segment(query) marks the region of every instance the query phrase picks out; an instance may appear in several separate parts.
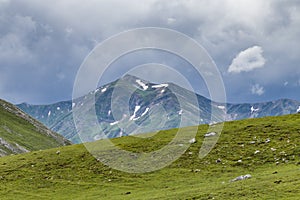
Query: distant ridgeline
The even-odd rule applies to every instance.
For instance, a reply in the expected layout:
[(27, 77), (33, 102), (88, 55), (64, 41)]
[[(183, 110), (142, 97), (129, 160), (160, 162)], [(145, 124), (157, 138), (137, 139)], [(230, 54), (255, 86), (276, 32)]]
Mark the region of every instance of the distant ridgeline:
[(35, 150), (39, 150), (57, 147), (69, 144), (72, 144), (60, 135), (50, 130), (45, 126), (41, 123), (31, 117), (15, 106), (5, 101), (0, 99), (0, 157), (5, 155), (22, 153), (31, 151)]
[[(195, 95), (193, 92), (171, 83), (159, 84), (155, 84), (130, 75), (126, 75), (120, 79), (103, 86), (78, 99), (74, 102), (70, 101), (65, 101), (47, 105), (32, 105), (24, 103), (17, 105), (19, 108), (44, 124), (49, 128), (75, 143), (80, 143), (81, 141), (77, 133), (73, 119), (72, 113), (72, 109), (81, 107), (92, 108), (94, 104), (99, 125), (107, 137), (112, 138), (131, 134), (119, 128), (124, 126), (129, 127), (135, 125), (145, 125), (144, 129), (138, 131), (142, 133), (179, 127), (182, 113), (185, 112), (186, 116), (189, 116), (189, 125), (193, 125), (215, 123), (212, 119), (211, 113), (212, 107), (225, 121), (229, 121), (248, 118), (255, 118), (267, 116), (276, 116), (300, 112), (300, 102), (294, 100), (284, 99), (261, 103), (226, 104), (214, 102), (200, 95), (196, 95), (198, 101), (196, 105), (191, 100)], [(129, 114), (120, 116), (115, 116), (116, 112), (111, 110), (111, 101), (113, 93), (118, 81), (122, 81), (122, 90), (126, 92), (134, 91), (129, 101)], [(91, 140), (97, 140), (102, 138), (97, 132), (91, 131)], [(114, 100), (121, 103), (118, 105), (128, 105), (128, 102), (120, 97), (116, 96)], [(190, 108), (183, 111), (179, 102), (176, 96), (180, 96), (183, 100), (185, 107)], [(158, 108), (163, 108), (164, 112), (164, 116), (157, 112)], [(124, 113), (123, 106), (116, 110), (120, 113)], [(90, 96), (95, 96), (95, 103), (91, 100)], [(96, 126), (91, 123), (86, 126)], [(158, 122), (165, 120), (164, 124)]]

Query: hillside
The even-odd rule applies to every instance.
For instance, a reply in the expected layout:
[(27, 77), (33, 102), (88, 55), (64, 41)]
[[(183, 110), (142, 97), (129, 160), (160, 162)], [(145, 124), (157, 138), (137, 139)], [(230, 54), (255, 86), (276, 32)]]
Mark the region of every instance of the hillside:
[(46, 149), (57, 147), (68, 144), (71, 143), (58, 134), (53, 132), (36, 120), (32, 118), (15, 106), (5, 101), (0, 100), (0, 157), (5, 155), (22, 153), (31, 151), (35, 150)]
[[(137, 133), (143, 133), (180, 127), (213, 123), (216, 121), (227, 121), (268, 116), (276, 116), (296, 113), (300, 107), (300, 103), (294, 100), (282, 99), (274, 101), (259, 103), (228, 104), (216, 103), (200, 95), (196, 95), (190, 91), (172, 83), (158, 84), (152, 83), (134, 76), (126, 75), (120, 79), (101, 87), (74, 101), (65, 101), (47, 105), (32, 105), (24, 103), (17, 105), (21, 109), (44, 124), (52, 130), (59, 133), (74, 143), (79, 143), (83, 142), (78, 137), (73, 118), (73, 109), (92, 109), (95, 104), (97, 119), (99, 124), (104, 133), (108, 138), (112, 138)], [(103, 136), (95, 131), (89, 131), (89, 135), (85, 141), (91, 141), (103, 138)], [(88, 121), (83, 123), (92, 129), (97, 129), (93, 122)], [(180, 124), (184, 115), (189, 119), (185, 124)], [(212, 117), (211, 110), (216, 110), (217, 116)], [(117, 102), (117, 106), (113, 106), (114, 110), (111, 108), (112, 102)], [(118, 91), (119, 95), (112, 97), (114, 91)], [(135, 129), (136, 125), (144, 126), (141, 129)], [(130, 99), (123, 98), (128, 94), (131, 94)], [(93, 98), (95, 96), (95, 103)]]
[[(299, 199), (300, 190), (299, 186), (300, 182), (300, 114), (226, 122), (222, 133), (217, 144), (206, 158), (199, 159), (198, 153), (208, 126), (204, 125), (199, 126), (196, 140), (180, 158), (169, 166), (160, 170), (148, 173), (134, 174), (118, 171), (104, 165), (89, 154), (82, 144), (70, 146), (0, 158), (0, 191), (1, 199), (145, 199), (274, 199)], [(162, 131), (154, 136), (147, 138), (132, 137), (132, 136), (111, 139), (116, 146), (134, 152), (148, 152), (159, 149), (171, 140), (176, 133), (177, 129)], [(244, 180), (231, 182), (235, 177), (250, 174), (251, 178)], [(91, 145), (101, 145), (105, 140), (99, 140)], [(110, 152), (110, 149), (104, 149), (103, 153)], [(188, 127), (181, 130), (189, 131)]]

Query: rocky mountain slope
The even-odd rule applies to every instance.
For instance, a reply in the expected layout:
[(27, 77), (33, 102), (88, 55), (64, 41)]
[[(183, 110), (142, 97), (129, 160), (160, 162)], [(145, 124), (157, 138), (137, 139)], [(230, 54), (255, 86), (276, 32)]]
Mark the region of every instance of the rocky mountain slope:
[[(120, 79), (99, 88), (82, 97), (75, 100), (74, 102), (70, 101), (59, 102), (51, 105), (32, 105), (24, 103), (17, 105), (21, 109), (41, 122), (51, 129), (61, 134), (75, 143), (81, 143), (74, 124), (72, 109), (78, 109), (82, 108), (91, 110), (95, 104), (98, 123), (102, 130), (102, 134), (96, 133), (92, 127), (95, 127), (94, 123), (86, 125), (91, 127), (90, 136), (86, 141), (90, 141), (104, 138), (103, 134), (107, 137), (112, 138), (131, 134), (148, 132), (179, 127), (213, 123), (220, 121), (229, 121), (248, 118), (254, 118), (268, 116), (276, 116), (295, 113), (300, 109), (300, 102), (287, 99), (282, 99), (275, 101), (261, 103), (227, 104), (214, 102), (200, 95), (194, 95), (194, 93), (172, 83), (156, 84), (146, 81), (130, 75), (126, 75)], [(181, 120), (183, 115), (190, 120), (183, 122)], [(129, 99), (125, 97), (128, 93), (132, 93)], [(117, 91), (119, 95), (112, 96)], [(215, 110), (212, 116), (212, 110)]]
[(62, 136), (50, 130), (44, 125), (28, 115), (15, 106), (5, 101), (0, 100), (0, 157), (5, 155), (22, 153), (31, 151), (36, 150), (52, 148), (70, 144), (70, 142), (62, 137)]

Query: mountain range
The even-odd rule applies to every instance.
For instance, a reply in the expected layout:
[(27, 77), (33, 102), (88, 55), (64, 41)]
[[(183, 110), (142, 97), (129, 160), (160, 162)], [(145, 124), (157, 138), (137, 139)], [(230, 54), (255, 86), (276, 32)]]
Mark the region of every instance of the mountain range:
[[(131, 75), (127, 75), (115, 81), (100, 87), (81, 97), (74, 100), (64, 101), (46, 105), (32, 105), (25, 103), (16, 106), (44, 124), (52, 130), (60, 134), (74, 143), (81, 143), (82, 141), (77, 132), (73, 118), (74, 110), (82, 109), (86, 111), (87, 115), (93, 115), (94, 108), (98, 124), (101, 129), (100, 134), (94, 121), (85, 121), (85, 126), (89, 127), (88, 137), (85, 137), (83, 142), (92, 141), (108, 137), (111, 138), (140, 133), (152, 132), (154, 131), (193, 125), (216, 123), (222, 121), (229, 121), (250, 118), (257, 118), (267, 116), (276, 116), (300, 112), (300, 102), (288, 99), (282, 99), (274, 101), (259, 103), (244, 103), (238, 104), (214, 102), (200, 95), (172, 83), (155, 84)], [(84, 116), (86, 120), (91, 116)], [(183, 115), (186, 120), (182, 122)]]
[(0, 100), (0, 157), (7, 155), (23, 153), (35, 150), (39, 150), (52, 148), (66, 145), (71, 144), (68, 140), (64, 139), (61, 135), (54, 132), (50, 130), (44, 125), (28, 115), (15, 106), (3, 100)]

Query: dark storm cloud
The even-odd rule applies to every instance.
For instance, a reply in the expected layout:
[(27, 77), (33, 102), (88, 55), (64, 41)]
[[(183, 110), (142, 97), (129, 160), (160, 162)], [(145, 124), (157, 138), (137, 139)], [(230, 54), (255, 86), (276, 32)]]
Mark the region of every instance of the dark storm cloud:
[[(300, 99), (295, 91), (299, 90), (300, 64), (299, 40), (300, 30), (300, 1), (259, 1), (241, 0), (211, 1), (207, 0), (197, 1), (187, 1), (183, 0), (173, 1), (101, 1), (88, 1), (70, 0), (50, 1), (28, 0), (24, 1), (10, 0), (0, 0), (0, 97), (14, 102), (47, 103), (70, 98), (74, 80), (77, 71), (84, 58), (96, 44), (113, 35), (128, 29), (146, 26), (156, 26), (170, 28), (183, 32), (195, 39), (206, 48), (216, 63), (223, 75), (229, 101), (258, 101), (274, 99), (283, 94), (287, 97)], [(265, 62), (263, 66), (247, 72), (235, 73), (228, 73), (228, 69), (234, 59), (242, 52), (254, 46), (260, 47), (263, 51), (262, 55)], [(197, 82), (191, 78), (191, 83)], [(282, 89), (286, 90), (279, 94)]]

